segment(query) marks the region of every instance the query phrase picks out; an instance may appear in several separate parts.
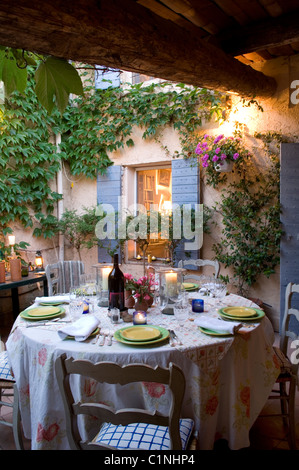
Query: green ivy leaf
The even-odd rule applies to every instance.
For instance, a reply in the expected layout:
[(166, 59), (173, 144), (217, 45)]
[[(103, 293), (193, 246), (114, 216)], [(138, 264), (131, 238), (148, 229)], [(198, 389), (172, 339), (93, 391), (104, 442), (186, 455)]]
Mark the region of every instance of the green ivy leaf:
[(27, 82), (27, 69), (19, 68), (12, 52), (1, 47), (0, 54), (0, 80), (4, 81), (5, 96), (8, 97), (13, 91), (17, 90), (22, 94), (25, 90)]
[(35, 76), (36, 84), (35, 91), (41, 103), (47, 110), (50, 115), (52, 111), (55, 103), (55, 100), (61, 115), (68, 105), (69, 95), (71, 93), (78, 95), (83, 95), (83, 86), (79, 75), (75, 68), (65, 60), (49, 56), (45, 61), (41, 63), (36, 71)]

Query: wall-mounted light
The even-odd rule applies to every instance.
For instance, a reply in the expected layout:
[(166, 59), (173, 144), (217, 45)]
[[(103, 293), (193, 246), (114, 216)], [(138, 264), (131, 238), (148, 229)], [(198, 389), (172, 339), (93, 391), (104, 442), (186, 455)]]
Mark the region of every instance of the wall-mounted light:
[(41, 252), (42, 251), (37, 251), (36, 254), (35, 258), (36, 272), (39, 272), (44, 271), (43, 264), (43, 258)]
[(14, 253), (15, 237), (14, 235), (8, 235), (8, 242), (11, 248), (11, 257), (14, 257), (15, 253)]

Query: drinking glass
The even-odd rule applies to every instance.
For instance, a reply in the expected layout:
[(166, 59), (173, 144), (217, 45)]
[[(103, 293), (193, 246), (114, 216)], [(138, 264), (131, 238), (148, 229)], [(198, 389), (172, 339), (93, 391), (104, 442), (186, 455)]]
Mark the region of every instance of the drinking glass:
[(183, 301), (181, 300), (182, 301), (175, 302), (174, 305), (174, 316), (176, 321), (178, 322), (180, 328), (181, 330), (184, 326), (188, 317), (188, 311), (187, 307)]
[(94, 312), (97, 298), (97, 285), (95, 277), (95, 275), (88, 274), (84, 274), (80, 276), (80, 289), (82, 293), (84, 299), (88, 302), (89, 306), (89, 311), (90, 313)]
[(84, 304), (83, 303), (83, 299), (81, 298), (78, 298), (71, 300), (69, 306), (69, 311), (72, 321), (75, 321), (80, 318), (83, 313)]

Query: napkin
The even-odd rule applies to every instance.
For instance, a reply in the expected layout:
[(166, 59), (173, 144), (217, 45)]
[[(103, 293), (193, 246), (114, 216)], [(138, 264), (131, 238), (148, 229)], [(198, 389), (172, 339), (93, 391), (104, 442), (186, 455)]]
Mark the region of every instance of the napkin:
[(70, 302), (70, 298), (68, 294), (64, 295), (49, 296), (41, 297), (36, 297), (35, 302), (37, 303), (44, 302), (42, 303), (55, 302), (59, 302), (63, 303), (67, 302), (68, 303)]
[(195, 319), (194, 323), (198, 326), (212, 330), (216, 332), (222, 333), (233, 334), (237, 332), (242, 326), (242, 324), (240, 323), (220, 320), (216, 318), (210, 317), (207, 315), (200, 315), (199, 317)]
[(69, 336), (73, 336), (76, 341), (85, 341), (90, 335), (97, 327), (100, 323), (98, 319), (93, 316), (83, 314), (81, 318), (72, 324), (71, 325), (67, 325), (58, 330), (58, 334), (62, 340)]

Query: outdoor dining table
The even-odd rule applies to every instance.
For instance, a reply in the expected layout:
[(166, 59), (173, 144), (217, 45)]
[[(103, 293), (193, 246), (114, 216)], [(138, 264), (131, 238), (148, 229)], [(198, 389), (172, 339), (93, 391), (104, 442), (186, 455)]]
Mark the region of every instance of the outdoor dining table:
[[(61, 339), (57, 331), (63, 326), (59, 322), (30, 327), (35, 322), (30, 322), (19, 316), (14, 324), (7, 342), (9, 358), (19, 391), (22, 422), (25, 436), (32, 440), (31, 449), (44, 450), (69, 450), (63, 406), (55, 374), (54, 365), (56, 358), (63, 353), (76, 359), (86, 359), (95, 363), (101, 361), (112, 361), (120, 364), (143, 363), (165, 367), (172, 361), (182, 368), (186, 379), (186, 389), (181, 416), (192, 418), (194, 422), (194, 430), (198, 433), (199, 449), (212, 450), (216, 439), (226, 439), (231, 450), (249, 447), (249, 431), (265, 403), (279, 372), (272, 346), (274, 339), (274, 332), (269, 319), (265, 316), (258, 322), (246, 322), (236, 334), (225, 336), (213, 336), (203, 333), (193, 320), (202, 313), (191, 314), (184, 327), (179, 329), (174, 316), (162, 314), (159, 306), (148, 309), (148, 324), (171, 328), (178, 334), (180, 342), (173, 343), (168, 340), (145, 346), (131, 346), (113, 339), (111, 346), (106, 343), (100, 347), (93, 336), (82, 342), (70, 338)], [(96, 396), (99, 401), (108, 405), (123, 403), (129, 407), (136, 407), (137, 391), (133, 389), (126, 393), (120, 388), (97, 387), (91, 379), (80, 380), (72, 384), (77, 390), (77, 394), (88, 400)], [(169, 404), (168, 391), (162, 386), (144, 383), (142, 389), (142, 401), (148, 408), (163, 411)], [(218, 307), (229, 306), (258, 307), (248, 299), (231, 294), (221, 299), (205, 297), (205, 315), (218, 318)], [(127, 323), (112, 324), (105, 308), (96, 307), (93, 315), (99, 319), (101, 328), (115, 331), (131, 324)], [(65, 305), (65, 319), (69, 318), (68, 305)]]

